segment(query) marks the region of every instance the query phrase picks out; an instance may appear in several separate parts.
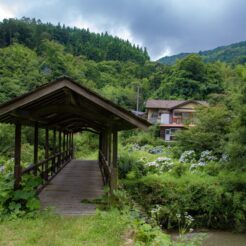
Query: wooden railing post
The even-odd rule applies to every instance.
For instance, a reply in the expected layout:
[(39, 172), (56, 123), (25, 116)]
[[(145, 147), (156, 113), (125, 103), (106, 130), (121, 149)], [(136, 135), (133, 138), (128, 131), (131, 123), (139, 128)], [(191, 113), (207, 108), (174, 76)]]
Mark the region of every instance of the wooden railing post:
[(20, 123), (16, 123), (15, 126), (15, 158), (14, 175), (14, 180), (15, 178), (14, 187), (16, 189), (18, 189), (20, 184), (21, 178), (21, 144), (21, 125)]
[(37, 175), (37, 171), (38, 155), (38, 144), (39, 140), (38, 137), (39, 133), (38, 128), (38, 123), (35, 123), (34, 130), (34, 166), (35, 164), (34, 174)]

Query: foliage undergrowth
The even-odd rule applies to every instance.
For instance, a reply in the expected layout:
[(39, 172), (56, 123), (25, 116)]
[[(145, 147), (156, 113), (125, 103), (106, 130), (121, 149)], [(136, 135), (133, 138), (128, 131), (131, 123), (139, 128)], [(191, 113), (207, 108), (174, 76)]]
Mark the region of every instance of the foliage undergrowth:
[(26, 216), (29, 217), (35, 217), (40, 207), (40, 203), (38, 198), (36, 192), (37, 187), (41, 184), (41, 178), (31, 175), (23, 175), (20, 185), (20, 189), (14, 190), (14, 179), (13, 174), (9, 172), (5, 172), (0, 175), (0, 220), (13, 219)]

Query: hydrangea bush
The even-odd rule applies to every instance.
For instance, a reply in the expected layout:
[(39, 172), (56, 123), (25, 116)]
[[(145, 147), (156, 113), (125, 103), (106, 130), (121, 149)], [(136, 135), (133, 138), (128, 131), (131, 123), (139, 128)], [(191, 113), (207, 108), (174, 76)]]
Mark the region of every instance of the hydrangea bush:
[(206, 150), (202, 152), (201, 153), (199, 161), (201, 163), (207, 163), (213, 161), (217, 161), (217, 157), (215, 157), (212, 153), (212, 151)]
[(195, 163), (196, 161), (196, 154), (194, 150), (190, 150), (188, 151), (184, 151), (181, 155), (179, 161), (181, 163)]
[(158, 157), (155, 161), (151, 162), (149, 162), (146, 164), (147, 170), (151, 172), (151, 171), (156, 172), (165, 172), (169, 171), (173, 168), (174, 164), (171, 158), (165, 157)]

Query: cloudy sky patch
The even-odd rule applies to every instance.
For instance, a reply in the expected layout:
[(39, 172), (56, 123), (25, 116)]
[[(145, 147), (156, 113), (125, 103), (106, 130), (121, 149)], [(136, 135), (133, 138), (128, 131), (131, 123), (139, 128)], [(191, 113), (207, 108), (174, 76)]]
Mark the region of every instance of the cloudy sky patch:
[(107, 32), (140, 45), (147, 47), (152, 59), (156, 59), (164, 55), (170, 55), (182, 52), (196, 52), (202, 50), (210, 49), (219, 46), (241, 41), (246, 40), (245, 24), (246, 24), (246, 0), (143, 0), (69, 0), (0, 0), (0, 19), (26, 16), (27, 17), (40, 19), (44, 22), (60, 23), (71, 26), (76, 26), (82, 28), (88, 28), (92, 31), (97, 32)]

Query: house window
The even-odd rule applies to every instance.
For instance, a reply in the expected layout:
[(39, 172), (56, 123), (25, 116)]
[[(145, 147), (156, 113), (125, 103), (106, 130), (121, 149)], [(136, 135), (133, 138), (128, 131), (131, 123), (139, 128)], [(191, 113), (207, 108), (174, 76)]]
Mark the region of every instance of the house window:
[(156, 111), (152, 112), (152, 113), (149, 120), (151, 123), (156, 123), (157, 121), (158, 116), (158, 112)]
[(186, 122), (191, 120), (192, 118), (192, 113), (190, 112), (174, 112), (173, 115), (173, 123), (180, 124), (186, 123)]
[(158, 116), (158, 111), (157, 113), (156, 111), (152, 113), (151, 118), (157, 118)]

